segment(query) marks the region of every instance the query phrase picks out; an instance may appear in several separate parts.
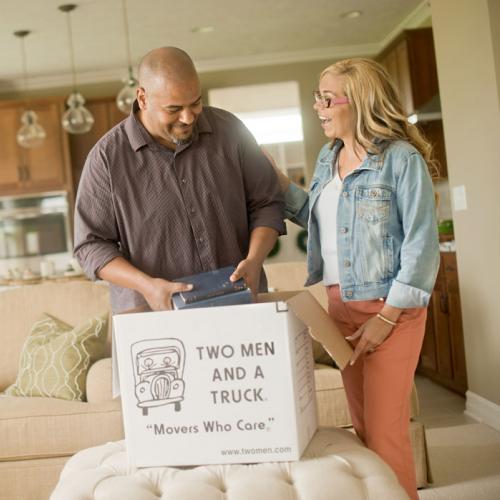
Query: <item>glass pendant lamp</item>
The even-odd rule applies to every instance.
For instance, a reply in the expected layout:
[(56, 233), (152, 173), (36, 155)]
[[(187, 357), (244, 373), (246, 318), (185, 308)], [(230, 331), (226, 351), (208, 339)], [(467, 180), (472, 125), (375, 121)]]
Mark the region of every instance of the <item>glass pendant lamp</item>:
[(131, 111), (133, 103), (136, 97), (136, 91), (138, 84), (138, 80), (134, 77), (132, 68), (131, 59), (129, 35), (127, 9), (126, 0), (122, 0), (122, 8), (124, 24), (124, 29), (126, 45), (126, 50), (128, 66), (128, 77), (123, 80), (125, 85), (118, 94), (116, 100), (117, 107), (125, 114), (129, 114)]
[[(38, 117), (35, 111), (29, 109), (25, 102), (25, 108), (21, 118), (22, 125), (18, 131), (16, 138), (19, 145), (24, 148), (34, 148), (40, 146), (44, 141), (46, 137), (46, 133), (42, 126), (38, 122)], [(14, 35), (20, 39), (23, 71), (23, 81), (24, 93), (26, 96), (27, 90), (27, 69), (25, 43), (25, 37), (30, 34), (30, 30), (20, 30), (14, 32)]]
[(72, 77), (73, 91), (68, 97), (66, 103), (68, 107), (62, 118), (62, 126), (68, 133), (75, 134), (82, 134), (90, 131), (94, 123), (94, 119), (91, 113), (85, 106), (85, 100), (81, 93), (76, 90), (76, 72), (74, 60), (74, 54), (72, 28), (70, 14), (78, 5), (72, 4), (59, 5), (58, 9), (67, 15), (68, 36), (69, 42)]

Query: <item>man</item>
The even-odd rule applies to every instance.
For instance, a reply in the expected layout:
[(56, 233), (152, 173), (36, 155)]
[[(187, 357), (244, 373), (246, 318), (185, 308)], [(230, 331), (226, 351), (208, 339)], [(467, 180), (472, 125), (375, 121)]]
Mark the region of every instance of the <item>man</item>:
[(75, 211), (75, 256), (89, 277), (110, 281), (112, 309), (116, 312), (147, 304), (153, 310), (170, 309), (172, 293), (191, 289), (188, 283), (173, 283), (173, 279), (234, 264), (237, 268), (231, 279), (243, 277), (254, 293), (266, 286), (261, 280), (262, 264), (280, 234), (284, 234), (283, 201), (276, 175), (249, 132), (237, 118), (226, 111), (202, 106), (200, 82), (192, 60), (184, 51), (173, 47), (154, 49), (142, 59), (139, 68), (139, 88), (131, 115), (107, 133), (94, 147), (86, 160), (79, 186)]

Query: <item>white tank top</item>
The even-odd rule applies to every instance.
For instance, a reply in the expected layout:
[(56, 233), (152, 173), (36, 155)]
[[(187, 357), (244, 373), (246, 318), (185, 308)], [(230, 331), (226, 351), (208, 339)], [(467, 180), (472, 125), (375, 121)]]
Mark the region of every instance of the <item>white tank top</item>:
[(339, 274), (337, 244), (337, 209), (340, 195), (342, 188), (342, 182), (340, 179), (336, 168), (332, 179), (323, 189), (317, 201), (313, 210), (318, 222), (320, 238), (321, 253), (323, 261), (323, 281), (325, 286), (339, 284)]

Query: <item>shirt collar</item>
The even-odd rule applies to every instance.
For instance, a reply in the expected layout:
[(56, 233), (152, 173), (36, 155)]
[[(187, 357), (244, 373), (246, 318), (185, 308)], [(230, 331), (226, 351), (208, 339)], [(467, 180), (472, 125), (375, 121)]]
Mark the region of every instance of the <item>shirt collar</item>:
[[(379, 170), (383, 167), (384, 156), (386, 145), (384, 139), (375, 139), (373, 142), (382, 148), (381, 153), (372, 153), (368, 152), (367, 156), (363, 162), (358, 168), (360, 169), (366, 169)], [(330, 148), (333, 157), (335, 160), (343, 144), (342, 140), (337, 139), (331, 143)]]
[[(139, 108), (137, 100), (135, 100), (130, 114), (126, 120), (125, 125), (125, 130), (132, 148), (137, 151), (144, 146), (156, 146), (156, 142), (143, 125), (138, 118), (137, 115)], [(212, 133), (212, 127), (207, 117), (206, 108), (204, 107), (198, 118), (193, 134), (193, 139), (191, 143), (197, 140), (200, 133)]]
[(155, 141), (147, 131), (144, 126), (137, 117), (137, 113), (139, 109), (138, 103), (136, 99), (133, 104), (131, 112), (125, 122), (125, 130), (130, 143), (135, 152), (146, 145), (153, 145)]

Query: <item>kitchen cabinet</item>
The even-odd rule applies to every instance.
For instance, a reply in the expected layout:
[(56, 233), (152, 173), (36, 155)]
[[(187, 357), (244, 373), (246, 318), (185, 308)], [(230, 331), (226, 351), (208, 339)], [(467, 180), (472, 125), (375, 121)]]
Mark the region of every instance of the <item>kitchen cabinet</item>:
[(406, 30), (389, 45), (380, 55), (377, 59), (388, 71), (400, 93), (405, 113), (410, 115), (430, 102), (439, 92), (432, 28), (419, 28), (421, 29)]
[(440, 180), (448, 177), (448, 173), (446, 156), (443, 125), (442, 120), (433, 120), (431, 121), (419, 121), (418, 125), (427, 139), (431, 144), (433, 148), (433, 155), (436, 162), (436, 166)]
[(404, 111), (407, 116), (417, 113), (419, 118), (418, 125), (433, 147), (439, 175), (440, 178), (447, 178), (447, 167), (442, 120), (439, 117), (439, 90), (432, 28), (423, 28), (419, 29), (406, 30), (398, 37), (381, 53), (377, 59), (387, 70), (395, 84), (400, 95)]
[(465, 395), (467, 388), (467, 379), (459, 289), (456, 256), (455, 252), (442, 252), (440, 259), (440, 268), (429, 306), (424, 340), (421, 354), (417, 370), (438, 383), (461, 394)]
[(70, 149), (73, 179), (74, 185), (74, 192), (76, 193), (78, 184), (85, 161), (88, 154), (92, 148), (103, 135), (115, 125), (127, 117), (116, 107), (115, 97), (109, 97), (100, 99), (88, 100), (85, 107), (92, 113), (95, 121), (92, 128), (88, 133), (70, 136)]
[[(72, 188), (68, 140), (66, 134), (63, 130), (60, 121), (64, 108), (62, 99), (31, 100), (27, 103), (21, 102), (0, 102), (0, 125), (2, 132), (0, 136), (0, 195), (14, 195), (59, 190), (67, 190)], [(38, 114), (39, 122), (46, 131), (46, 138), (40, 146), (31, 149), (23, 148), (17, 144), (16, 136), (21, 124), (20, 118), (27, 106)]]

